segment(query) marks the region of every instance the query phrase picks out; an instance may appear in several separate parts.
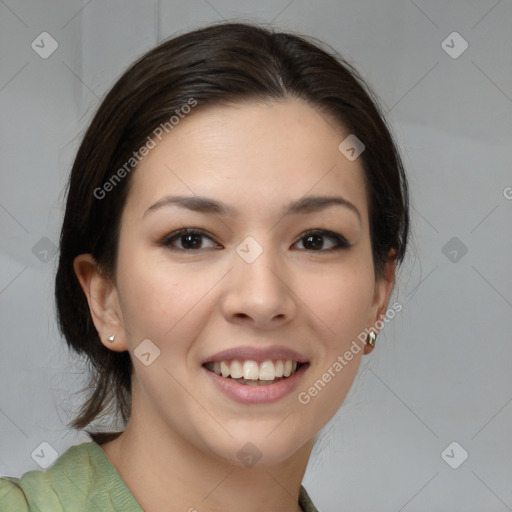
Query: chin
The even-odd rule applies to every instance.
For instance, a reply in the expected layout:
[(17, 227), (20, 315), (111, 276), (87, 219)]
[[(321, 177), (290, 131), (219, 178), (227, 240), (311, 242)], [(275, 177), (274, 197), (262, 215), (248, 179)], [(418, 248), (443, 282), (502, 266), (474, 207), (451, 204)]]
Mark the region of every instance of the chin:
[(282, 418), (274, 423), (274, 430), (255, 426), (246, 428), (239, 428), (240, 432), (230, 438), (227, 434), (212, 445), (213, 438), (208, 439), (207, 443), (210, 451), (230, 464), (241, 467), (270, 466), (284, 462), (291, 457), (307, 442), (309, 438), (305, 438), (303, 433), (294, 432), (289, 425), (276, 426)]

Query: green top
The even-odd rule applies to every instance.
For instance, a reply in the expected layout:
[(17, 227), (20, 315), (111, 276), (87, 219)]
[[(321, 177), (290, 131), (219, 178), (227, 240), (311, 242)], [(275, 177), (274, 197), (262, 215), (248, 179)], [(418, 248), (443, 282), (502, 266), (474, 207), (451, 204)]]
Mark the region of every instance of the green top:
[[(9, 477), (0, 478), (0, 511), (5, 512), (136, 512), (144, 512), (137, 502), (115, 468), (106, 456), (98, 443), (92, 441), (69, 447), (54, 463), (50, 468), (44, 471), (28, 471), (19, 478)], [(301, 485), (299, 497), (299, 504), (303, 512), (318, 512), (305, 490)]]

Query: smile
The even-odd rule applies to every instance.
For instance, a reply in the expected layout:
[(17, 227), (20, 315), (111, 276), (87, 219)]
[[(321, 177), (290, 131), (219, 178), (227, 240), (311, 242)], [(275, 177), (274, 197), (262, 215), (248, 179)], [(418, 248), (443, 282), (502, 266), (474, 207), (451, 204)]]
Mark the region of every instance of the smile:
[(240, 384), (254, 386), (270, 385), (280, 381), (289, 377), (297, 372), (303, 364), (290, 359), (267, 360), (262, 362), (251, 360), (225, 360), (206, 363), (203, 367), (219, 376), (231, 379)]
[(247, 345), (243, 345), (227, 349), (205, 357), (201, 362), (203, 374), (214, 388), (230, 400), (247, 405), (272, 403), (280, 400), (290, 395), (297, 387), (300, 381), (310, 365), (309, 356), (284, 346), (274, 345), (266, 348)]

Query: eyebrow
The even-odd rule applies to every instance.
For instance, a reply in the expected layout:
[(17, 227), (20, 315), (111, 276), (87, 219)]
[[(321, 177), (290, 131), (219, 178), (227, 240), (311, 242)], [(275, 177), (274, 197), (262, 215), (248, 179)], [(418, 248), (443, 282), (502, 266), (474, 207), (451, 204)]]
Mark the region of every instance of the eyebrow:
[[(239, 214), (238, 210), (226, 204), (207, 197), (195, 196), (166, 196), (152, 205), (144, 212), (143, 217), (150, 212), (154, 211), (166, 206), (176, 205), (198, 213), (219, 215), (224, 216), (236, 216)], [(290, 202), (284, 209), (283, 216), (289, 215), (306, 214), (321, 211), (332, 206), (342, 206), (354, 212), (361, 222), (361, 214), (354, 204), (340, 196), (307, 196), (295, 201)]]

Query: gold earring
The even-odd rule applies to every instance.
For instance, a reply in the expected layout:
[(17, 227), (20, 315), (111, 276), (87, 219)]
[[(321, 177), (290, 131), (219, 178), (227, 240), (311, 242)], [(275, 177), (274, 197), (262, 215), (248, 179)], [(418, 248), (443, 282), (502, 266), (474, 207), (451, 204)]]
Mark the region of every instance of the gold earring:
[(110, 343), (114, 342), (115, 338), (115, 334), (112, 335), (107, 338), (107, 341)]
[(368, 344), (373, 348), (375, 344), (376, 339), (376, 335), (374, 331), (370, 331), (368, 337)]

